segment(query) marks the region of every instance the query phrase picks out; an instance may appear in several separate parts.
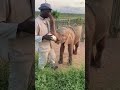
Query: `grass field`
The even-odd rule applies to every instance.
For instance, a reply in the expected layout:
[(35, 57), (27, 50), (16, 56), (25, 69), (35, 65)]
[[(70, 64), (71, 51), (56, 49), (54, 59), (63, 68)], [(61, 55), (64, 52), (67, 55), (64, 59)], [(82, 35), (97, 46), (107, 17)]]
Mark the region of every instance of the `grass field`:
[[(74, 18), (84, 18), (86, 16), (83, 14), (76, 14), (64, 13), (60, 13), (59, 19), (63, 19)], [(36, 18), (40, 13), (38, 11), (36, 11), (35, 16)]]
[[(85, 24), (85, 14), (79, 14), (65, 13), (60, 13), (59, 17), (56, 19), (56, 26), (57, 28), (68, 25), (72, 25), (71, 26), (75, 24), (82, 25), (80, 24)], [(41, 13), (37, 11), (36, 10), (35, 17), (36, 17)]]
[(66, 70), (59, 70), (55, 71), (49, 68), (45, 68), (44, 70), (37, 70), (36, 72), (38, 80), (36, 80), (36, 90), (85, 90), (85, 74), (84, 69), (81, 68), (81, 69), (70, 68)]

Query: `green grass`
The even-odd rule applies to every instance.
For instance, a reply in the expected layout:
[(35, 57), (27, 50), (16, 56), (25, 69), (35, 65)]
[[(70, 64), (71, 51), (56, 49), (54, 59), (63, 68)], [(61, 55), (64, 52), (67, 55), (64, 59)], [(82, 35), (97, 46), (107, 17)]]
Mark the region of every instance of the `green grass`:
[(36, 90), (85, 90), (85, 74), (84, 65), (81, 69), (73, 68), (72, 66), (67, 69), (62, 69), (54, 70), (49, 67), (49, 65), (42, 70), (39, 70), (37, 67), (37, 62), (38, 56), (36, 53), (36, 69), (35, 76), (37, 79), (35, 83), (36, 87)]
[(60, 19), (64, 19), (75, 18), (84, 18), (84, 15), (82, 14), (73, 14), (65, 13), (61, 13), (60, 15)]
[[(85, 14), (74, 14), (70, 13), (72, 14), (68, 13), (60, 13), (60, 15), (57, 20), (58, 22), (59, 20), (58, 26), (61, 26), (62, 24), (67, 25), (60, 21), (63, 20), (68, 20), (66, 21), (64, 22), (68, 22), (70, 19), (70, 21), (72, 25), (76, 23), (78, 24), (82, 24), (83, 23), (84, 25), (85, 21)], [(40, 13), (41, 12), (37, 11), (35, 13), (35, 17), (37, 17)], [(71, 21), (72, 21), (73, 22), (71, 22)]]
[(36, 78), (39, 80), (36, 80), (36, 90), (84, 90), (85, 88), (85, 74), (84, 69), (80, 69), (70, 68), (67, 70), (63, 70), (65, 71), (59, 70), (55, 71), (51, 69), (47, 68), (43, 69), (45, 70), (37, 70), (36, 73)]
[[(60, 13), (59, 19), (65, 19), (78, 18), (84, 18), (86, 16), (83, 14), (74, 14), (70, 13), (72, 14), (68, 13)], [(35, 13), (35, 17), (37, 17), (40, 13), (41, 12), (37, 11)]]

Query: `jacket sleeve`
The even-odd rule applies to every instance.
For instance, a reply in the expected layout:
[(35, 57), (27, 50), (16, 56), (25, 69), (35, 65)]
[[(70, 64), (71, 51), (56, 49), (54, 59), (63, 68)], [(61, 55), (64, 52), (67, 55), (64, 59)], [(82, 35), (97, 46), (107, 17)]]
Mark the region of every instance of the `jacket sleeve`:
[(42, 36), (36, 36), (35, 34), (35, 41), (38, 42), (42, 42)]

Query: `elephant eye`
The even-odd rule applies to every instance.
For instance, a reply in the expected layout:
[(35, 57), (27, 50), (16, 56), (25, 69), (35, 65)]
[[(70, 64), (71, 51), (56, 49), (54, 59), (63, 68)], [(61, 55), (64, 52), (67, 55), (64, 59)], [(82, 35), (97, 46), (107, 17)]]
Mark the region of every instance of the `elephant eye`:
[(64, 36), (63, 33), (62, 36)]

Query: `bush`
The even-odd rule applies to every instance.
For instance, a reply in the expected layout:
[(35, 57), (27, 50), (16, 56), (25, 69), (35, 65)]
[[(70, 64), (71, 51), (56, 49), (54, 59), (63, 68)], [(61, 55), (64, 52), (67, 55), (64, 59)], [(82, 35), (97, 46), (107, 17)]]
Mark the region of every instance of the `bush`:
[(60, 15), (60, 12), (56, 11), (53, 11), (52, 14), (54, 17), (54, 18), (58, 19)]

